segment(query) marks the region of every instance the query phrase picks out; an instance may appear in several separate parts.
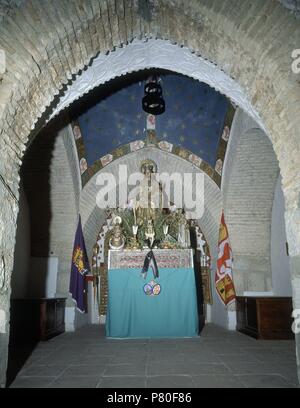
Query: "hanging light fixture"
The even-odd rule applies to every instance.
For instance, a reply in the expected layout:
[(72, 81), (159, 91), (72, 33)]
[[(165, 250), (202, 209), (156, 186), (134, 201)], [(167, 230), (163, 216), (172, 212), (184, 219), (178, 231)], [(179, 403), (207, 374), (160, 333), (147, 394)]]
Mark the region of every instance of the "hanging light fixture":
[(165, 112), (165, 102), (162, 96), (162, 90), (161, 86), (158, 82), (157, 78), (153, 77), (150, 81), (146, 83), (144, 89), (145, 95), (142, 100), (142, 106), (144, 111), (150, 114), (157, 115), (159, 115)]

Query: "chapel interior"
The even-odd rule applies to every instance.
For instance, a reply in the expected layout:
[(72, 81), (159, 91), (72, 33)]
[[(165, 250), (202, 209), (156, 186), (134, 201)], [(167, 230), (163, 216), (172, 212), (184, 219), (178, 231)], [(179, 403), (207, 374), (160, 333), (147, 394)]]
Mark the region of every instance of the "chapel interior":
[[(299, 388), (299, 326), (299, 222), (299, 134), (296, 130), (299, 119), (299, 74), (271, 68), (275, 45), (257, 64), (256, 92), (252, 92), (253, 80), (244, 80), (253, 67), (244, 65), (238, 47), (235, 73), (230, 74), (230, 56), (217, 57), (221, 52), (211, 38), (211, 60), (196, 42), (196, 33), (212, 19), (227, 15), (225, 1), (177, 1), (161, 0), (117, 1), (118, 34), (111, 28), (111, 45), (105, 24), (100, 28), (91, 15), (103, 18), (115, 7), (109, 2), (85, 0), (63, 5), (55, 0), (49, 8), (50, 27), (46, 27), (44, 0), (35, 6), (32, 1), (0, 1), (0, 50), (5, 49), (7, 68), (0, 76), (0, 107), (15, 68), (20, 89), (26, 89), (25, 79), (8, 33), (15, 37), (24, 29), (24, 45), (17, 39), (20, 60), (35, 62), (34, 73), (39, 94), (33, 105), (21, 98), (16, 106), (24, 106), (23, 123), (13, 129), (0, 110), (0, 192), (3, 205), (0, 211), (0, 387), (25, 388), (258, 388)], [(295, 36), (286, 46), (290, 55), (300, 37), (300, 4), (296, 1), (265, 0), (263, 5), (251, 5), (243, 30), (249, 29), (249, 56), (261, 42), (254, 33), (255, 21), (270, 23), (276, 15)], [(47, 41), (56, 30), (58, 37), (69, 30), (67, 14), (77, 28), (78, 42), (57, 42), (63, 52), (53, 51), (53, 62)], [(29, 39), (35, 17), (41, 19), (45, 66), (37, 62), (35, 38)], [(176, 26), (170, 22), (169, 35), (159, 34), (164, 20), (157, 17), (161, 10), (175, 16), (185, 42), (176, 42)], [(144, 35), (133, 35), (115, 46), (113, 35), (122, 37), (136, 13), (141, 25)], [(235, 34), (246, 17), (247, 1), (242, 1), (239, 10), (234, 10), (233, 25), (223, 29)], [(63, 55), (73, 48), (73, 56), (67, 64), (74, 66), (59, 85), (59, 64), (64, 69)], [(272, 100), (272, 93), (278, 84), (276, 75), (287, 80), (285, 99)], [(44, 70), (57, 79), (54, 97), (48, 97), (49, 82), (38, 82)], [(194, 14), (192, 28), (183, 28), (182, 9)], [(272, 84), (266, 82), (265, 95), (260, 95), (267, 63)], [(85, 63), (78, 69), (75, 53), (86, 54)], [(17, 139), (8, 150), (7, 140), (19, 132), (20, 154)], [(104, 36), (110, 46), (101, 48), (94, 45)], [(128, 177), (139, 174), (139, 183), (128, 183)], [(127, 19), (125, 3), (130, 3), (131, 19)], [(160, 178), (161, 174), (173, 175), (169, 183)], [(181, 194), (191, 199), (180, 206)], [(55, 5), (61, 10), (60, 17), (52, 10)], [(9, 170), (15, 160), (17, 173)], [(94, 22), (84, 31), (90, 19)], [(8, 217), (14, 213), (14, 223)]]

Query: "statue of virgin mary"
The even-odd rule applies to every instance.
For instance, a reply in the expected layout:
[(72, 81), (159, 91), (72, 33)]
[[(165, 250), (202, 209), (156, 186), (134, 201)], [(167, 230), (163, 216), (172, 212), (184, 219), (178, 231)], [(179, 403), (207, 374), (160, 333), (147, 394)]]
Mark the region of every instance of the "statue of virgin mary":
[(157, 166), (155, 162), (149, 159), (142, 161), (141, 165), (140, 170), (144, 177), (140, 183), (138, 190), (138, 193), (134, 200), (137, 220), (137, 224), (140, 225), (145, 222), (146, 224), (150, 220), (154, 220), (156, 212), (162, 210), (163, 196), (163, 190), (161, 184), (157, 181), (156, 176), (157, 170)]

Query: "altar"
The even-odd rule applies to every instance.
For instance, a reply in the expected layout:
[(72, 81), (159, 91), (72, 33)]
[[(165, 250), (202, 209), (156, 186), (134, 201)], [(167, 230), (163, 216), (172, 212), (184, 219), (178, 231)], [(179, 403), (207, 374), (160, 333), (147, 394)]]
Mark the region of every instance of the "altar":
[(198, 336), (198, 317), (195, 278), (193, 264), (193, 251), (189, 249), (153, 249), (159, 272), (159, 276), (154, 278), (151, 268), (147, 272), (146, 276), (142, 276), (141, 272), (145, 258), (149, 250), (110, 250), (108, 256), (108, 300), (106, 322), (106, 336), (113, 338), (142, 338), (191, 337)]

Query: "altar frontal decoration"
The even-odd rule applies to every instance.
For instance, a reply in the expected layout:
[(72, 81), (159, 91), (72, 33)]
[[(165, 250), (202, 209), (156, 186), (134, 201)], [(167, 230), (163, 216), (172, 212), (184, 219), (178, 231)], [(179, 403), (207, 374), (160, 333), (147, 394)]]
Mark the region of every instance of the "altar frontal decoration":
[(215, 283), (217, 292), (222, 302), (226, 305), (235, 300), (236, 295), (232, 275), (232, 253), (230, 245), (228, 231), (224, 218), (224, 213), (222, 213), (219, 234), (219, 242), (218, 246), (219, 248), (217, 264), (217, 269), (215, 277)]
[(151, 296), (156, 296), (160, 294), (161, 290), (161, 286), (153, 280), (150, 281), (150, 282), (144, 285), (143, 289), (146, 295)]
[[(93, 250), (92, 269), (95, 281), (94, 290), (100, 282), (100, 297), (99, 301), (100, 309), (100, 315), (105, 315), (108, 296), (108, 282), (106, 257), (110, 249), (109, 269), (119, 269), (120, 267), (129, 269), (136, 268), (140, 271), (146, 256), (154, 252), (159, 268), (183, 268), (191, 264), (189, 248), (191, 248), (190, 234), (195, 221), (189, 219), (184, 208), (178, 208), (169, 198), (168, 193), (157, 175), (158, 166), (152, 159), (143, 159), (140, 164), (140, 171), (143, 176), (138, 188), (130, 191), (125, 204), (121, 207), (107, 209), (106, 223), (102, 227)], [(143, 282), (149, 285), (144, 287), (146, 294), (156, 295), (160, 293), (160, 286), (151, 285), (150, 282)], [(210, 293), (209, 268), (209, 257), (203, 251), (203, 257), (207, 271), (206, 285), (209, 289), (204, 293)], [(155, 290), (149, 287), (155, 286)], [(156, 275), (153, 280), (155, 283)], [(162, 292), (165, 293), (165, 287)]]
[(87, 312), (86, 297), (86, 289), (85, 276), (90, 270), (84, 239), (81, 223), (81, 217), (79, 216), (78, 224), (75, 236), (72, 258), (71, 269), (70, 282), (69, 291), (72, 297), (76, 304), (78, 310), (83, 313)]
[(157, 278), (159, 277), (159, 272), (157, 264), (154, 253), (153, 253), (152, 249), (156, 242), (152, 242), (151, 247), (151, 249), (147, 254), (145, 258), (143, 267), (141, 272), (142, 278), (146, 279), (149, 268), (152, 268), (153, 278), (155, 278), (149, 282), (150, 283), (145, 284), (143, 288), (146, 295), (155, 296), (160, 294), (161, 288), (159, 284), (156, 283), (154, 279)]

